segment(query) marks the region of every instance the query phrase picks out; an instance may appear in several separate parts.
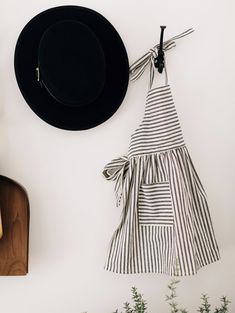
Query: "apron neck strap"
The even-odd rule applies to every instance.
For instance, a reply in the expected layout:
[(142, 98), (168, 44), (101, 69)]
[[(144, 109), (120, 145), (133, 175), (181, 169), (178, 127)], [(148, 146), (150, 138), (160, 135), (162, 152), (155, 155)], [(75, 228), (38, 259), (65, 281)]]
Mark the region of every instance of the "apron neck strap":
[[(161, 44), (157, 44), (141, 57), (136, 61), (129, 67), (130, 81), (135, 81), (143, 74), (149, 63), (150, 63), (150, 73), (149, 88), (151, 88), (153, 82), (155, 69), (154, 63), (154, 59), (155, 59), (157, 55), (157, 51), (160, 45)], [(191, 34), (194, 30), (193, 28), (190, 28), (185, 31), (163, 42), (163, 50), (164, 52), (169, 50), (176, 46), (175, 40), (177, 40), (187, 35)], [(166, 66), (166, 62), (164, 67), (165, 73), (165, 78), (166, 86), (168, 83), (168, 78)]]

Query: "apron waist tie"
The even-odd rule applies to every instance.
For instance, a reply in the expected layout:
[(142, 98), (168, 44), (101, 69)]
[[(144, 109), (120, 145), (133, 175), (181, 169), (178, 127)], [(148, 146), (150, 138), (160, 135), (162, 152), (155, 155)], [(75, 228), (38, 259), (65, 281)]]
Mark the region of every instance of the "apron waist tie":
[(104, 168), (102, 173), (105, 177), (107, 180), (111, 180), (115, 181), (115, 185), (114, 189), (116, 197), (116, 206), (118, 207), (120, 204), (122, 196), (122, 192), (124, 184), (126, 173), (129, 167), (129, 161), (127, 156), (121, 156), (121, 157), (113, 159), (113, 160), (106, 164)]

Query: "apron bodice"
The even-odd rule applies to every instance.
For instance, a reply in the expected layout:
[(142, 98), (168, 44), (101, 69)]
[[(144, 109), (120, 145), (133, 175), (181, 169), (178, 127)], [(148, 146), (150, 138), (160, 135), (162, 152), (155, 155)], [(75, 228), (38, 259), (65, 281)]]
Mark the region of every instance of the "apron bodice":
[(139, 126), (136, 128), (131, 137), (128, 153), (128, 157), (144, 154), (148, 154), (171, 149), (184, 145), (184, 140), (177, 113), (173, 99), (170, 85), (166, 83), (166, 85), (149, 89), (146, 100), (144, 116)]

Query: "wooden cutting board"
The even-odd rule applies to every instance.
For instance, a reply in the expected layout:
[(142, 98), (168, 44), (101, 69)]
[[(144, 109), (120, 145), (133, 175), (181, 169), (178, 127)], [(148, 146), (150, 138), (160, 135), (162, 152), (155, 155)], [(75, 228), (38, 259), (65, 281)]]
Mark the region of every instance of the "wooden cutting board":
[(0, 275), (26, 275), (28, 271), (28, 252), (29, 230), (29, 202), (27, 194), (24, 188), (16, 182), (7, 177), (0, 175), (0, 204), (3, 234), (0, 240)]

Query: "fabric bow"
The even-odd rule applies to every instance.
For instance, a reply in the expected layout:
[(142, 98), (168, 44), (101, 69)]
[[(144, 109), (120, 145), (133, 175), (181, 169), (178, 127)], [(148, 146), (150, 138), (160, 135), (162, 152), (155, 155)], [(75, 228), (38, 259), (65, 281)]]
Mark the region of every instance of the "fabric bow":
[[(157, 44), (141, 57), (130, 66), (129, 71), (130, 75), (130, 79), (131, 81), (135, 81), (142, 75), (149, 63), (150, 63), (150, 85), (152, 85), (154, 74), (154, 61), (157, 55), (157, 51), (160, 45), (161, 44)], [(173, 37), (168, 40), (163, 42), (163, 50), (164, 52), (171, 49), (176, 46), (175, 41), (176, 40), (185, 36), (193, 32), (194, 30), (193, 28), (189, 28), (189, 29)]]
[(119, 206), (122, 197), (122, 193), (125, 177), (126, 171), (128, 170), (129, 166), (129, 162), (127, 156), (122, 156), (114, 159), (110, 162), (104, 167), (103, 174), (107, 180), (115, 180), (115, 187), (114, 189), (116, 197), (116, 206)]

